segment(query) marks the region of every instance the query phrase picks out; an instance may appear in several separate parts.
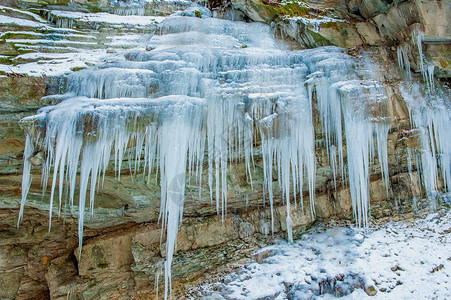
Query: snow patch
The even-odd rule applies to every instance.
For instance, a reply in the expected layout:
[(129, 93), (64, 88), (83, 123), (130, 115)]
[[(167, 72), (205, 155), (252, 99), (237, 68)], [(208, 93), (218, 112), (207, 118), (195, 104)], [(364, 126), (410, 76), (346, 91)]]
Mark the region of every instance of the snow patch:
[[(402, 222), (390, 223), (373, 228), (368, 231), (342, 227), (334, 228), (314, 227), (299, 240), (292, 244), (280, 241), (274, 245), (261, 249), (256, 253), (266, 253), (267, 258), (259, 262), (252, 262), (241, 267), (235, 272), (223, 275), (221, 282), (204, 285), (189, 291), (198, 296), (216, 297), (220, 299), (309, 299), (313, 298), (332, 299), (339, 297), (343, 299), (445, 299), (450, 295), (451, 255), (449, 251), (451, 220), (450, 211), (430, 215), (427, 219), (410, 222)], [(364, 290), (375, 295), (370, 297)]]

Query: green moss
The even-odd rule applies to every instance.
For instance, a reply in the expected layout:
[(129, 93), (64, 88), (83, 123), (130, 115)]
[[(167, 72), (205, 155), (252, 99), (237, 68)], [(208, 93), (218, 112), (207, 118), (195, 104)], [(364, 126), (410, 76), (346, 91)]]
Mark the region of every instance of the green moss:
[(308, 30), (309, 34), (314, 40), (314, 45), (312, 46), (316, 47), (321, 46), (325, 46), (334, 45), (331, 41), (327, 39), (323, 36), (313, 31)]
[(195, 10), (194, 12), (196, 17), (199, 18), (203, 17), (202, 16), (201, 12), (199, 10)]
[(321, 28), (335, 28), (336, 26), (336, 22), (324, 22), (326, 23), (321, 23)]
[(12, 58), (14, 57), (10, 57), (8, 56), (6, 57), (0, 57), (0, 64), (12, 64)]
[(256, 11), (258, 11), (261, 17), (267, 21), (273, 21), (279, 18), (286, 16), (292, 17), (308, 15), (311, 9), (308, 7), (300, 5), (296, 2), (291, 2), (283, 5), (277, 4), (268, 4), (262, 1), (251, 1), (251, 4)]
[(85, 67), (74, 67), (70, 69), (70, 70), (74, 72), (79, 71), (87, 68)]
[(330, 21), (321, 24), (321, 28), (328, 28), (337, 29), (339, 31), (344, 29), (345, 27), (346, 29), (347, 24), (343, 22), (336, 22)]
[(37, 39), (42, 38), (41, 36), (37, 35), (35, 35), (23, 32), (22, 33), (14, 32), (7, 32), (2, 35), (3, 40), (4, 39)]
[[(14, 32), (7, 32), (5, 33), (4, 33), (0, 36), (2, 36), (2, 39), (11, 39), (14, 35), (15, 36)], [(3, 40), (2, 40), (2, 42), (6, 42)]]
[(87, 8), (90, 12), (95, 13), (101, 12), (103, 11), (100, 5), (92, 3), (87, 2), (86, 4), (85, 4)]
[(0, 55), (2, 55), (13, 56), (27, 53), (34, 52), (34, 50), (30, 49), (24, 49), (17, 46), (13, 43), (9, 42), (5, 42), (4, 40), (0, 40)]
[(68, 5), (70, 2), (70, 0), (38, 0), (38, 2), (37, 3), (45, 6), (48, 5)]
[(46, 18), (45, 17), (44, 15), (46, 14), (41, 14), (42, 10), (38, 8), (28, 8), (27, 10), (30, 12), (34, 13), (41, 16), (42, 18)]
[(305, 7), (293, 2), (285, 5), (280, 6), (280, 12), (284, 15), (289, 15), (290, 17), (299, 16), (304, 16), (309, 13), (309, 8)]

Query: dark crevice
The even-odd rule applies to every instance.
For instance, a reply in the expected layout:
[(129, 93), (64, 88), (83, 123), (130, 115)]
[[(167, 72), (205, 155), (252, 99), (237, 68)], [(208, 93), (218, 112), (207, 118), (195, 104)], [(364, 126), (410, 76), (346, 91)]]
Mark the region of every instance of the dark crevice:
[(76, 275), (79, 276), (79, 270), (78, 261), (73, 251), (69, 254), (69, 258), (71, 262), (72, 262), (74, 266), (76, 271)]

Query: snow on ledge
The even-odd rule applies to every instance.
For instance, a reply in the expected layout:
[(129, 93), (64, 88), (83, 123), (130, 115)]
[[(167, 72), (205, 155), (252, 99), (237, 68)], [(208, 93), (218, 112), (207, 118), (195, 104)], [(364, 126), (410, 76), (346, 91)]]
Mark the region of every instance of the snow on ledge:
[(80, 12), (64, 11), (53, 10), (49, 13), (56, 17), (75, 19), (87, 22), (103, 23), (114, 24), (120, 24), (139, 25), (143, 26), (155, 24), (155, 22), (159, 23), (165, 20), (167, 17), (151, 16), (124, 16), (106, 13), (84, 13)]

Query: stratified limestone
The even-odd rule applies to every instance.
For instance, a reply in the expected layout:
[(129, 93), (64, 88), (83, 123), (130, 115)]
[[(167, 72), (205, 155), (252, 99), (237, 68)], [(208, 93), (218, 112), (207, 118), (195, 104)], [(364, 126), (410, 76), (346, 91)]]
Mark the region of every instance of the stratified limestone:
[[(158, 180), (145, 181), (143, 172), (129, 172), (135, 167), (131, 160), (124, 161), (119, 182), (111, 165), (107, 170), (104, 185), (95, 196), (93, 217), (86, 213), (82, 259), (78, 258), (77, 208), (64, 207), (60, 218), (54, 213), (51, 233), (48, 234), (48, 202), (52, 180), (46, 181), (48, 188), (43, 199), (41, 192), (40, 171), (46, 154), (37, 147), (30, 158), (33, 176), (22, 225), (16, 229), (21, 186), (22, 159), (25, 137), (16, 122), (22, 118), (33, 114), (39, 106), (59, 103), (62, 98), (40, 98), (45, 95), (59, 93), (55, 88), (66, 85), (50, 83), (49, 79), (11, 75), (0, 79), (6, 88), (1, 91), (3, 124), (0, 136), (6, 140), (0, 147), (1, 180), (0, 238), (4, 247), (1, 253), (0, 297), (35, 298), (42, 297), (65, 298), (69, 295), (90, 299), (122, 297), (150, 298), (155, 296), (154, 280), (158, 276), (160, 292), (164, 291), (164, 260), (167, 256), (166, 235), (162, 234), (158, 219), (161, 195)], [(184, 219), (179, 230), (172, 267), (174, 293), (181, 291), (192, 282), (233, 260), (248, 256), (251, 250), (271, 241), (273, 237), (289, 238), (288, 210), (292, 227), (291, 235), (296, 238), (317, 219), (337, 218), (351, 220), (353, 216), (352, 196), (349, 186), (343, 185), (337, 162), (333, 168), (324, 136), (317, 95), (311, 105), (316, 159), (314, 218), (309, 210), (309, 189), (306, 184), (302, 190), (304, 211), (292, 203), (288, 209), (282, 200), (283, 188), (279, 188), (277, 175), (271, 175), (274, 207), (272, 217), (269, 202), (262, 202), (263, 186), (268, 189), (263, 172), (265, 164), (258, 139), (253, 153), (255, 166), (252, 170), (253, 190), (249, 184), (246, 162), (232, 162), (227, 178), (227, 208), (224, 223), (215, 206), (210, 204), (207, 167), (205, 163), (200, 200), (196, 183), (189, 186), (186, 193)], [(368, 51), (384, 75), (383, 80), (389, 109), (383, 113), (392, 120), (387, 137), (387, 170), (381, 171), (378, 157), (368, 169), (368, 188), (372, 218), (409, 217), (428, 209), (429, 201), (424, 201), (427, 192), (421, 188), (422, 172), (420, 159), (421, 137), (409, 124), (409, 109), (397, 84), (403, 74), (398, 74), (393, 53), (380, 46), (386, 44), (390, 36), (380, 35), (380, 28), (372, 22), (338, 21), (316, 23), (294, 18), (304, 11), (291, 9), (289, 22), (278, 20), (277, 26), (284, 26), (284, 38), (291, 35), (303, 48), (335, 44), (346, 48), (365, 44), (378, 47)], [(428, 53), (434, 53), (433, 60), (446, 67), (446, 45), (427, 44)], [(84, 88), (72, 92), (107, 97), (96, 89), (88, 89), (89, 81), (85, 81)], [(125, 93), (150, 95), (156, 91), (154, 85), (146, 89), (131, 88)], [(119, 91), (114, 84), (108, 87), (108, 97)], [(257, 15), (266, 23), (270, 18), (266, 11)], [(70, 75), (73, 80), (86, 74), (86, 70)], [(118, 82), (126, 72), (111, 75)], [(351, 49), (349, 54), (360, 56), (359, 50)], [(379, 111), (382, 106), (372, 105), (372, 112)], [(156, 49), (150, 46), (143, 59)], [(433, 34), (434, 24), (424, 31)], [(237, 45), (244, 51), (252, 45)], [(139, 73), (138, 79), (153, 75)], [(388, 187), (385, 181), (384, 172), (390, 179)], [(315, 10), (311, 10), (319, 19), (324, 20)], [(387, 9), (374, 15), (382, 13), (391, 16)], [(252, 19), (254, 12), (247, 11), (248, 17)], [(130, 53), (130, 57), (138, 57), (137, 53)], [(270, 231), (272, 218), (274, 234)], [(55, 202), (54, 211), (59, 210)], [(347, 160), (346, 151), (342, 157)], [(439, 182), (437, 189), (443, 189)], [(132, 150), (123, 155), (133, 154)], [(99, 78), (103, 76), (100, 69)]]

